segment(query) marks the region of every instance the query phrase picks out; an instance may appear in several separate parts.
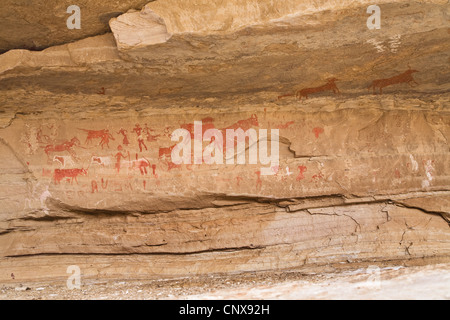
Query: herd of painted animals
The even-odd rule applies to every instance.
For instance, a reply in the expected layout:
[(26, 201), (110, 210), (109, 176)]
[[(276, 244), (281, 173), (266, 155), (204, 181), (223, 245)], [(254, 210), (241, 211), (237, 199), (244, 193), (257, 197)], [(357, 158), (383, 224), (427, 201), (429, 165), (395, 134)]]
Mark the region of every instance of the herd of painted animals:
[[(374, 80), (367, 90), (373, 89), (373, 94), (377, 94), (376, 93), (379, 88), (380, 94), (384, 93), (383, 92), (383, 88), (393, 85), (398, 84), (406, 83), (412, 86), (412, 82), (417, 85), (419, 84), (413, 79), (413, 74), (419, 71), (413, 69), (412, 70), (410, 66), (408, 70), (398, 75), (388, 78), (384, 79), (380, 79)], [(341, 94), (336, 84), (337, 79), (333, 77), (328, 79), (326, 84), (322, 85), (323, 86), (302, 89), (294, 93), (279, 96), (278, 98), (279, 100), (285, 97), (289, 97), (294, 96), (300, 100), (303, 98), (307, 99), (312, 94), (329, 91), (333, 91), (334, 94)]]

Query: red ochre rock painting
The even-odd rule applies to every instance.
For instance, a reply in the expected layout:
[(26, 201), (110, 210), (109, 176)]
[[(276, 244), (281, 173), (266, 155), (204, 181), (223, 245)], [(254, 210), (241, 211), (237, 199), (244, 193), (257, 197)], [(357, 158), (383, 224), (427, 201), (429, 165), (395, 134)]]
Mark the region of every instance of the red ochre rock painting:
[(98, 130), (94, 130), (78, 129), (87, 133), (87, 137), (85, 143), (87, 145), (89, 145), (92, 141), (96, 139), (100, 139), (99, 144), (102, 148), (102, 150), (105, 146), (109, 148), (109, 144), (110, 140), (115, 140), (114, 138), (108, 129)]
[(313, 129), (313, 132), (317, 140), (319, 138), (322, 133), (324, 133), (324, 129), (320, 127), (317, 127)]
[(308, 96), (312, 94), (317, 93), (328, 91), (333, 91), (334, 94), (340, 94), (340, 92), (335, 82), (339, 80), (335, 78), (328, 78), (326, 84), (318, 87), (308, 88), (303, 89), (298, 91), (296, 94), (300, 101), (303, 97), (308, 100)]
[(74, 137), (70, 141), (66, 141), (60, 144), (50, 144), (44, 147), (44, 150), (50, 160), (50, 154), (57, 152), (67, 152), (75, 158), (76, 156), (76, 152), (72, 149), (76, 146), (80, 146), (80, 142), (78, 138)]
[(297, 181), (301, 181), (301, 180), (305, 179), (304, 173), (307, 171), (307, 167), (305, 166), (298, 166), (299, 174), (296, 179)]
[(369, 92), (372, 87), (373, 89), (373, 94), (376, 94), (376, 89), (379, 89), (381, 95), (383, 93), (382, 89), (389, 86), (397, 84), (406, 83), (410, 85), (412, 87), (412, 83), (419, 84), (413, 79), (413, 74), (419, 72), (419, 71), (409, 68), (408, 70), (403, 73), (400, 74), (392, 77), (391, 78), (381, 79), (374, 80), (370, 86), (368, 88)]
[(88, 173), (86, 169), (55, 169), (53, 179), (54, 177), (54, 180), (55, 184), (59, 184), (65, 179), (67, 179), (71, 184), (75, 181), (78, 185), (77, 177), (81, 175), (87, 175), (87, 172)]

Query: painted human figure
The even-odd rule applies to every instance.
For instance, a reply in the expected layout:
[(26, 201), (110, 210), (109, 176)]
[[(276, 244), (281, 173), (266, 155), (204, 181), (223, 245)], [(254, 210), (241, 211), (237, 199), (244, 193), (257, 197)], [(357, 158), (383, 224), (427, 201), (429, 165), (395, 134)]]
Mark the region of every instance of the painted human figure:
[(115, 140), (111, 133), (109, 133), (109, 130), (104, 130), (104, 133), (101, 138), (100, 145), (102, 148), (102, 150), (105, 145), (109, 148), (109, 143), (110, 139), (113, 140)]
[(154, 132), (154, 130), (150, 129), (146, 123), (145, 126), (143, 130), (145, 132), (147, 139), (148, 142), (152, 142), (157, 140), (155, 139), (161, 136), (159, 135), (152, 135), (152, 132)]
[(146, 150), (148, 150), (147, 146), (145, 144), (143, 135), (143, 131), (142, 127), (138, 124), (137, 123), (135, 127), (133, 130), (137, 135), (139, 137), (137, 137), (139, 145), (140, 152), (144, 151), (143, 150), (143, 146), (145, 149)]
[(123, 136), (123, 145), (128, 146), (130, 144), (127, 136), (127, 130), (122, 128), (121, 128), (119, 132), (117, 133), (120, 134)]
[(130, 156), (128, 152), (128, 155), (122, 153), (123, 149), (123, 148), (120, 144), (118, 147), (118, 152), (115, 156), (116, 160), (115, 168), (116, 168), (118, 173), (120, 173), (121, 165), (121, 161), (122, 159), (126, 159), (130, 160)]

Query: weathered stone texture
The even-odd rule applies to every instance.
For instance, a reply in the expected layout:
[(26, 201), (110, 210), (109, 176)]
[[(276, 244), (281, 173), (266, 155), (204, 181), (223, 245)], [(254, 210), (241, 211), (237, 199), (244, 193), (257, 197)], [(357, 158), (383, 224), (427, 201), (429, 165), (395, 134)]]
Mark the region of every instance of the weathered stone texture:
[[(309, 2), (292, 0), (275, 4), (271, 1), (220, 1), (223, 7), (201, 1), (156, 1), (110, 21), (112, 32), (35, 52), (14, 49), (0, 56), (0, 281), (9, 281), (13, 271), (17, 279), (52, 279), (65, 276), (67, 265), (79, 265), (86, 277), (140, 277), (309, 268), (340, 263), (409, 261), (448, 262), (450, 254), (450, 158), (449, 43), (448, 6), (445, 1), (398, 2), (386, 1), (380, 4), (384, 20), (382, 30), (367, 30), (366, 2), (342, 1)], [(269, 176), (260, 173), (269, 165), (249, 164), (247, 149), (246, 165), (207, 164), (175, 165), (171, 159), (171, 133), (180, 128), (193, 130), (194, 121), (202, 121), (204, 129), (230, 129), (279, 130), (280, 162)], [(379, 89), (389, 78), (401, 80)], [(269, 142), (259, 138), (258, 147)]]

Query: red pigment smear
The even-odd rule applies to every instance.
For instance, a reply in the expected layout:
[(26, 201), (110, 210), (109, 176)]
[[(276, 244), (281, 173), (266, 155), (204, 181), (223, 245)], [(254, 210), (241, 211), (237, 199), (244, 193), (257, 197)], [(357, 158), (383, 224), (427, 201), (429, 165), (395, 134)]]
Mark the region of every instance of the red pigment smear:
[(304, 174), (307, 170), (307, 167), (305, 166), (299, 166), (298, 168), (300, 172), (297, 178), (297, 181), (300, 181), (304, 179), (305, 178)]

